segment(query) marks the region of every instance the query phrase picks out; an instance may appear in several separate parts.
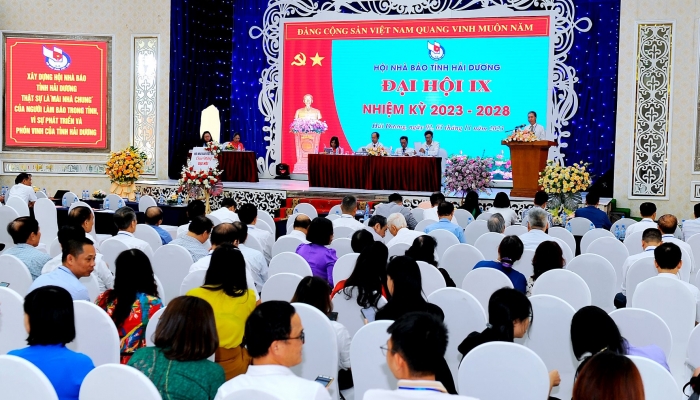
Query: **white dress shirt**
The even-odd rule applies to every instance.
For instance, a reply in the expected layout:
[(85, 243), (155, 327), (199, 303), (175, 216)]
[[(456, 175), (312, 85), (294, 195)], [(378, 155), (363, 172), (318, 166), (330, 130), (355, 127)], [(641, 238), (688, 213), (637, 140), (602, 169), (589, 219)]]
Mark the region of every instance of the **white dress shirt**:
[(238, 247), (243, 255), (246, 262), (246, 267), (250, 272), (256, 287), (256, 292), (261, 292), (263, 286), (268, 278), (268, 265), (263, 254), (259, 251), (240, 243)]
[(474, 398), (470, 397), (449, 394), (442, 384), (437, 381), (415, 380), (399, 380), (397, 384), (398, 390), (372, 389), (366, 391), (363, 400), (409, 400), (416, 399), (437, 400), (441, 399), (448, 400), (479, 400)]
[(245, 374), (239, 375), (223, 384), (218, 390), (215, 400), (222, 400), (232, 392), (244, 389), (256, 389), (270, 394), (285, 400), (330, 400), (331, 398), (327, 389), (322, 385), (316, 382), (297, 377), (289, 368), (278, 365), (251, 365)]
[(150, 260), (153, 260), (153, 253), (152, 249), (149, 244), (145, 241), (135, 237), (133, 234), (126, 231), (119, 231), (113, 238), (122, 242), (126, 244), (129, 249), (138, 249), (142, 251), (147, 255)]
[(352, 339), (346, 327), (342, 324), (336, 321), (330, 321), (336, 333), (338, 343), (339, 357), (339, 369), (347, 369), (351, 368), (350, 351), (350, 347)]
[[(114, 289), (114, 276), (103, 259), (101, 254), (97, 253), (95, 260), (95, 268), (91, 273), (96, 279), (100, 292), (101, 293), (109, 289)], [(41, 271), (41, 274), (45, 274), (53, 271), (63, 265), (62, 262), (62, 254), (59, 254), (45, 264)]]
[(700, 233), (700, 217), (695, 219), (690, 219), (683, 222), (682, 230), (683, 232), (685, 242), (692, 236), (696, 234)]
[(567, 263), (573, 259), (573, 252), (567, 244), (561, 239), (549, 235), (543, 231), (538, 229), (531, 229), (530, 231), (519, 236), (524, 245), (524, 249), (535, 251), (540, 244), (545, 241), (554, 241), (558, 243), (562, 250), (563, 256)]
[[(695, 270), (694, 266), (696, 265), (694, 258), (693, 252), (690, 245), (681, 240), (677, 238), (672, 234), (662, 234), (662, 241), (665, 243), (674, 243), (680, 248), (686, 251), (691, 259), (691, 263), (690, 270), (693, 271)], [(683, 265), (683, 268), (687, 268), (690, 266)]]
[(222, 207), (210, 213), (210, 214), (218, 219), (223, 223), (231, 223), (239, 221), (238, 214), (229, 210), (227, 207)]
[(407, 228), (401, 228), (394, 237), (387, 243), (387, 247), (391, 247), (393, 245), (397, 243), (405, 243), (409, 245), (412, 245), (415, 239), (420, 236), (425, 235), (425, 233), (418, 231), (410, 230)]
[[(430, 219), (436, 221), (436, 223), (440, 219), (437, 212), (437, 206), (430, 208), (424, 210), (423, 219)], [(457, 224), (456, 218), (455, 220), (453, 216), (451, 222)]]
[(308, 243), (308, 241), (306, 239), (306, 234), (305, 234), (301, 231), (294, 229), (285, 236), (287, 236), (294, 237), (299, 239), (306, 243)]
[[(200, 259), (196, 262), (191, 265), (189, 272), (190, 273), (201, 270), (208, 270), (213, 250), (211, 250), (208, 255)], [(255, 286), (254, 279), (249, 269), (246, 264), (246, 281), (248, 288), (254, 291), (256, 297), (256, 301), (259, 300), (259, 296), (258, 291)]]
[(632, 224), (627, 227), (625, 233), (625, 238), (635, 232), (644, 232), (644, 230), (651, 228), (659, 228), (656, 222), (649, 218), (644, 218), (640, 221)]
[(499, 213), (504, 219), (506, 227), (513, 225), (518, 225), (518, 218), (516, 213), (513, 209), (509, 208), (501, 208), (491, 207), (486, 211), (493, 214)]
[(437, 156), (440, 146), (439, 142), (435, 141), (432, 141), (430, 145), (429, 145), (425, 142), (421, 144), (421, 146), (419, 150), (422, 149), (426, 152), (420, 154), (432, 156)]
[(334, 228), (342, 226), (349, 227), (358, 230), (364, 228), (364, 224), (356, 220), (353, 215), (345, 214), (341, 214), (339, 218), (335, 219), (332, 223)]
[(668, 278), (672, 279), (676, 279), (684, 285), (691, 293), (696, 302), (696, 316), (695, 320), (700, 322), (700, 289), (689, 283), (682, 280), (678, 275), (665, 272), (662, 272), (657, 275), (660, 277)]
[(272, 247), (275, 240), (273, 235), (269, 232), (263, 229), (258, 228), (253, 225), (248, 225), (248, 234), (258, 240), (263, 249), (263, 254), (268, 265), (272, 257)]
[(364, 147), (367, 149), (376, 149), (381, 147), (386, 149), (382, 143), (380, 142), (374, 143), (370, 142), (367, 146)]
[[(628, 257), (625, 261), (622, 266), (622, 274), (621, 293), (626, 296), (626, 276), (630, 266), (635, 262), (641, 259), (648, 258), (654, 258), (654, 249), (658, 246), (649, 246), (641, 253), (635, 254)], [(631, 304), (631, 299), (629, 299), (629, 303)]]
[(525, 127), (525, 130), (528, 130), (532, 132), (537, 136), (538, 140), (546, 140), (546, 133), (544, 127), (541, 125), (536, 123), (533, 125), (529, 125)]
[(412, 156), (416, 154), (416, 151), (413, 149), (408, 147), (404, 148), (403, 147), (399, 147), (399, 148), (395, 150), (394, 154), (398, 156), (401, 156), (408, 155)]
[(34, 189), (30, 186), (25, 185), (20, 183), (11, 187), (7, 196), (5, 200), (6, 201), (11, 197), (18, 197), (22, 199), (25, 203), (34, 202), (38, 200), (35, 194)]

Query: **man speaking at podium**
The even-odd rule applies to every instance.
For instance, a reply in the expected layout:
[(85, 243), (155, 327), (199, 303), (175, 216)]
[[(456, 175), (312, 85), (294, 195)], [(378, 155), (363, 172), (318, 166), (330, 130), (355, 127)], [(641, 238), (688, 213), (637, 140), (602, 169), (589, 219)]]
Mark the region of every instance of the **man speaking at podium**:
[(545, 130), (543, 126), (537, 123), (537, 113), (534, 111), (530, 111), (528, 114), (528, 120), (529, 126), (526, 126), (526, 130), (528, 130), (532, 132), (536, 135), (538, 140), (546, 140), (546, 135)]

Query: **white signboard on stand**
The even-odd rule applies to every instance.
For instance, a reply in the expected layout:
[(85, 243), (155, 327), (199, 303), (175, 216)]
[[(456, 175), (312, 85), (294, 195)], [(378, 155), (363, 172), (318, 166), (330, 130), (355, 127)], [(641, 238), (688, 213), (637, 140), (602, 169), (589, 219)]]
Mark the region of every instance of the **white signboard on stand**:
[(196, 171), (208, 170), (211, 168), (215, 168), (218, 166), (218, 162), (215, 156), (210, 152), (206, 150), (202, 147), (196, 147), (192, 149), (189, 165)]

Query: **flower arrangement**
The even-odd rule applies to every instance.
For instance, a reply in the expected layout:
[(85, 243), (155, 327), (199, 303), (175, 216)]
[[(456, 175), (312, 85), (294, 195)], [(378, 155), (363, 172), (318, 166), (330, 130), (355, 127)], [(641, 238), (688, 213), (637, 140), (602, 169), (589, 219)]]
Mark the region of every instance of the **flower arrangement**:
[(327, 131), (328, 127), (327, 123), (323, 121), (301, 118), (297, 118), (290, 124), (290, 131), (293, 133), (312, 133), (321, 134)]
[(483, 158), (479, 157), (473, 158), (463, 155), (456, 155), (446, 159), (446, 166), (444, 175), (445, 179), (445, 185), (448, 190), (465, 195), (469, 191), (485, 191), (491, 186), (492, 180), (491, 170), (495, 164), (493, 158)]
[(181, 172), (181, 176), (178, 182), (178, 193), (185, 193), (194, 198), (200, 198), (204, 193), (212, 196), (217, 196), (224, 190), (220, 180), (221, 171), (215, 168), (211, 168), (207, 170), (196, 171), (193, 166), (184, 166)]
[(92, 193), (92, 197), (96, 199), (102, 199), (106, 198), (107, 194), (104, 191), (100, 190), (96, 190)]
[(512, 171), (512, 167), (511, 160), (505, 160), (504, 153), (502, 150), (501, 153), (495, 157), (494, 164), (494, 168), (491, 172), (492, 178), (494, 179), (513, 180)]
[(207, 143), (207, 144), (204, 148), (204, 150), (211, 152), (214, 156), (218, 156), (221, 152), (222, 151), (222, 147), (220, 143), (213, 141), (211, 141)]
[(587, 170), (589, 163), (574, 163), (573, 166), (566, 167), (549, 160), (544, 170), (540, 172), (538, 183), (549, 196), (548, 207), (555, 210), (562, 211), (567, 215), (572, 214), (576, 209), (582, 200), (580, 192), (587, 190), (591, 183), (591, 176)]
[(367, 148), (366, 150), (368, 155), (371, 156), (386, 156), (389, 154), (388, 153), (384, 147), (380, 146), (376, 147), (378, 148)]
[(179, 194), (175, 191), (165, 199), (167, 204), (169, 205), (173, 205), (178, 203)]
[(143, 172), (143, 168), (147, 159), (146, 154), (134, 146), (128, 146), (126, 149), (116, 152), (111, 153), (106, 164), (106, 173), (109, 177), (111, 182), (131, 184), (137, 180)]
[(528, 130), (516, 130), (504, 140), (507, 142), (533, 142), (538, 140), (538, 137), (532, 131)]

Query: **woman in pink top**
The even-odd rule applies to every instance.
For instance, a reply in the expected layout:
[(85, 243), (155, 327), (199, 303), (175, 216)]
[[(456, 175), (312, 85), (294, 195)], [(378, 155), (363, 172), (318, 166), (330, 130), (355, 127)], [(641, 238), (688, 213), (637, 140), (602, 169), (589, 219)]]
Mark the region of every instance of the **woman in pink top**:
[(240, 142), (241, 138), (239, 133), (234, 133), (233, 138), (233, 140), (228, 144), (233, 147), (234, 150), (240, 151), (244, 151), (245, 149), (241, 141)]

